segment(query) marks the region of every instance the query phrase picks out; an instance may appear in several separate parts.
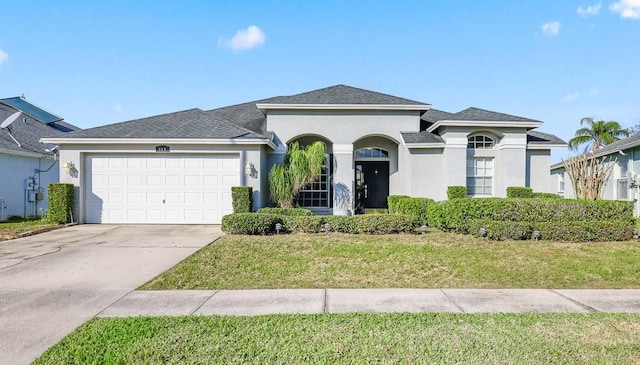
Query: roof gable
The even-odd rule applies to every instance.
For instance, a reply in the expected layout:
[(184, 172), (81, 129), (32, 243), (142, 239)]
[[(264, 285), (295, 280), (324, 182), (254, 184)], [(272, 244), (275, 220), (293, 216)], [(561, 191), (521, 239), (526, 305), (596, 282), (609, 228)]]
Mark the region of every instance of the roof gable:
[(117, 138), (121, 139), (134, 138), (146, 138), (150, 139), (159, 138), (192, 139), (225, 139), (248, 138), (268, 138), (265, 134), (256, 132), (220, 119), (213, 113), (206, 112), (196, 108), (187, 110), (117, 123), (65, 134), (64, 138)]
[(542, 123), (541, 121), (497, 112), (487, 110), (473, 107), (469, 107), (469, 108), (454, 114), (451, 120), (476, 121), (521, 121)]
[(398, 109), (427, 110), (431, 107), (429, 104), (368, 90), (345, 85), (337, 85), (289, 96), (282, 96), (262, 101), (257, 103), (258, 108), (263, 109), (272, 109), (295, 106), (302, 106), (318, 108), (324, 106), (332, 106), (341, 109), (353, 108), (366, 106), (370, 107), (374, 106), (383, 107), (386, 109)]

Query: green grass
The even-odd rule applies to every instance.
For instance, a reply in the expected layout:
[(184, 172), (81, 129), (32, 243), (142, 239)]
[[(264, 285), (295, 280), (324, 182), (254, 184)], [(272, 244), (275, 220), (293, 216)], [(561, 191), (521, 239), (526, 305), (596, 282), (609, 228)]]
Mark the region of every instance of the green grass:
[(424, 235), (387, 235), (379, 236), (334, 234), (262, 236), (226, 235), (140, 288), (153, 290), (176, 289), (304, 288), (602, 288), (640, 288), (640, 245), (636, 242), (573, 243), (521, 241), (492, 241), (468, 236), (435, 232)]
[(436, 363), (497, 364), (627, 364), (640, 362), (640, 314), (434, 314), (349, 314), (281, 315), (250, 317), (159, 317), (99, 318), (91, 320), (44, 353), (34, 364), (307, 364), (366, 364), (375, 363), (432, 364)]
[(20, 219), (0, 222), (0, 241), (14, 238), (22, 234), (33, 231), (38, 229), (45, 228), (54, 227), (58, 225), (57, 223), (51, 223), (46, 221), (39, 218), (31, 218), (29, 219)]

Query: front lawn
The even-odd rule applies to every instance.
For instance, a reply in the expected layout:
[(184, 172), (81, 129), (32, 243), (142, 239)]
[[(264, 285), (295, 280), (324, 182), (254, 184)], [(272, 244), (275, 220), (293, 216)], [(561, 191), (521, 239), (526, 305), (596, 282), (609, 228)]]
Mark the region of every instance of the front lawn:
[(145, 285), (141, 289), (165, 290), (170, 289), (235, 289), (258, 288), (640, 288), (640, 243), (634, 242), (573, 243), (522, 241), (492, 241), (469, 236), (430, 231), (427, 235), (385, 235), (381, 236), (332, 234), (299, 234), (272, 236), (253, 236), (227, 235), (201, 250)]
[(637, 363), (640, 359), (640, 314), (443, 314), (425, 313), (421, 314), (348, 314), (280, 315), (249, 317), (145, 317), (92, 319), (43, 354), (35, 364), (305, 364), (361, 364), (380, 363), (427, 364), (440, 363), (493, 364), (620, 364)]
[(58, 226), (58, 223), (51, 223), (46, 221), (39, 218), (33, 219), (20, 219), (16, 220), (4, 221), (0, 222), (0, 241), (15, 238), (27, 233)]

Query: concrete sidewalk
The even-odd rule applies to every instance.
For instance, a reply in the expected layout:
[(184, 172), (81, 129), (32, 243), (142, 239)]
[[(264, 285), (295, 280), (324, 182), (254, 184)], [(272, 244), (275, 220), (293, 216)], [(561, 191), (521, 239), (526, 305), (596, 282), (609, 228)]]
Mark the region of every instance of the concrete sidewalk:
[(268, 289), (264, 290), (195, 290), (173, 291), (133, 291), (106, 308), (98, 316), (109, 317), (177, 315), (254, 315), (297, 313), (302, 314), (326, 313), (367, 312), (440, 312), (473, 313), (575, 312), (580, 313), (613, 312), (631, 312), (640, 313), (640, 289), (618, 289), (610, 290), (588, 289), (580, 290), (564, 289), (560, 290), (544, 289)]

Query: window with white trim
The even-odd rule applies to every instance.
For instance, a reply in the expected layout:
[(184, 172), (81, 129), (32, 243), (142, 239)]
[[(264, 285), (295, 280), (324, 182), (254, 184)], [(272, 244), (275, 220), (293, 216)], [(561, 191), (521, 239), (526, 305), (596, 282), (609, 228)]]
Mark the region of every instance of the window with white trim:
[(565, 180), (564, 173), (560, 173), (562, 174), (558, 174), (558, 192), (560, 193), (564, 193), (565, 187)]
[(474, 157), (470, 156), (467, 160), (467, 193), (471, 196), (491, 196), (493, 193), (493, 175), (494, 171), (493, 166), (493, 157)]
[(329, 155), (327, 155), (320, 174), (317, 179), (300, 190), (297, 197), (297, 201), (299, 206), (307, 208), (326, 208), (330, 207), (330, 182)]
[(354, 152), (354, 157), (357, 158), (387, 158), (389, 157), (389, 153), (387, 150), (375, 147), (366, 147), (368, 148), (363, 148), (359, 149)]
[(484, 135), (476, 135), (468, 138), (468, 143), (467, 148), (472, 149), (492, 149), (494, 146), (494, 139), (488, 136)]

